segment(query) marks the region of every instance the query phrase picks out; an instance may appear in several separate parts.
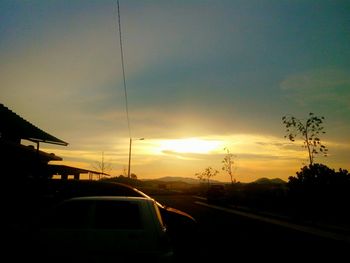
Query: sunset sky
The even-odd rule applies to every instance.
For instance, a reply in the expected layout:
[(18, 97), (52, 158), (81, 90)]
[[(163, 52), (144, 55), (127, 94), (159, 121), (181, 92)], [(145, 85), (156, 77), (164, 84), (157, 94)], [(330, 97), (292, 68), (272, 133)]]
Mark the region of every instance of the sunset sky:
[(261, 177), (288, 179), (309, 161), (301, 140), (293, 143), (284, 138), (285, 130), (281, 118), (287, 114), (302, 119), (307, 118), (309, 111), (325, 118), (324, 125), (326, 133), (320, 139), (329, 149), (329, 157), (317, 157), (315, 161), (323, 163), (334, 169), (350, 169), (350, 1), (324, 0), (274, 0), (152, 1), (120, 0), (121, 22), (131, 136), (128, 129), (122, 71), (118, 28), (117, 1), (62, 0), (38, 1), (0, 0), (0, 102), (41, 129), (70, 144), (66, 146), (42, 144), (41, 149), (55, 154), (63, 158), (62, 164), (92, 169), (94, 163), (100, 160), (103, 152), (106, 163), (112, 166), (111, 175), (121, 175), (128, 165), (129, 138), (133, 138), (131, 170), (140, 180), (168, 176), (180, 176), (196, 178), (195, 174), (210, 166), (221, 172), (213, 179), (229, 181), (229, 177), (221, 168), (226, 146), (234, 156), (234, 177), (240, 182), (249, 182)]

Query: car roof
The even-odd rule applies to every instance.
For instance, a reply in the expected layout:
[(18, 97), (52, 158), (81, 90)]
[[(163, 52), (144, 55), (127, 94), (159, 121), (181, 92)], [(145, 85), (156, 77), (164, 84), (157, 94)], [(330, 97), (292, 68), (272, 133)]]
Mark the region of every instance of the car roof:
[(95, 201), (139, 201), (154, 202), (154, 200), (150, 198), (146, 197), (127, 196), (83, 196), (81, 197), (74, 197), (67, 200), (72, 201), (82, 201), (86, 200)]
[(90, 196), (126, 196), (145, 197), (149, 197), (144, 193), (136, 188), (126, 184), (115, 182), (94, 181), (86, 180), (51, 180), (48, 185), (47, 190), (49, 191), (60, 199), (66, 199), (75, 197)]

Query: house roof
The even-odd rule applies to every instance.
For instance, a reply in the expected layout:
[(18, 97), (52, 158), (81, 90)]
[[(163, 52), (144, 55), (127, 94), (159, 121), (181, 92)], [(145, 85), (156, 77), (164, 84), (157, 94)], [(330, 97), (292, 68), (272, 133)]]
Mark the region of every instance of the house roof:
[(9, 109), (2, 104), (0, 104), (0, 138), (11, 138), (17, 140), (24, 139), (29, 140), (35, 142), (42, 142), (66, 146), (68, 145), (68, 143), (53, 136), (35, 126), (28, 121), (24, 119)]

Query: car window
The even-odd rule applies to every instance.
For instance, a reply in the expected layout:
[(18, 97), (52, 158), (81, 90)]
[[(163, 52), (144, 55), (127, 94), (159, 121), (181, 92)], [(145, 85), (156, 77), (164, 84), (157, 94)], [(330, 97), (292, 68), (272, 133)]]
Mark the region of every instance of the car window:
[(84, 201), (82, 202), (65, 202), (55, 208), (46, 219), (45, 225), (50, 228), (80, 229), (88, 227), (90, 216), (89, 216), (91, 212), (92, 202), (88, 201)]
[(97, 201), (95, 208), (95, 222), (94, 227), (100, 229), (142, 229), (143, 227), (141, 218), (140, 209), (138, 204), (132, 202), (118, 201)]

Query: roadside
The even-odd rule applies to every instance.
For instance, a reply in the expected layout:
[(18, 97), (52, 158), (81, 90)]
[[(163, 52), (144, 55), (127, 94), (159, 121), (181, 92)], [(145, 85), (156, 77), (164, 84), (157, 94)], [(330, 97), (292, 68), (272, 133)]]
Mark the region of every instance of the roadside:
[(206, 197), (201, 196), (192, 196), (200, 201), (195, 202), (196, 204), (205, 206), (235, 214), (240, 216), (249, 217), (249, 218), (285, 227), (315, 235), (340, 241), (345, 242), (350, 244), (350, 224), (332, 224), (328, 222), (316, 221), (300, 217), (291, 217), (284, 214), (274, 213), (269, 211), (265, 211), (245, 206), (242, 206), (219, 202), (208, 202)]

